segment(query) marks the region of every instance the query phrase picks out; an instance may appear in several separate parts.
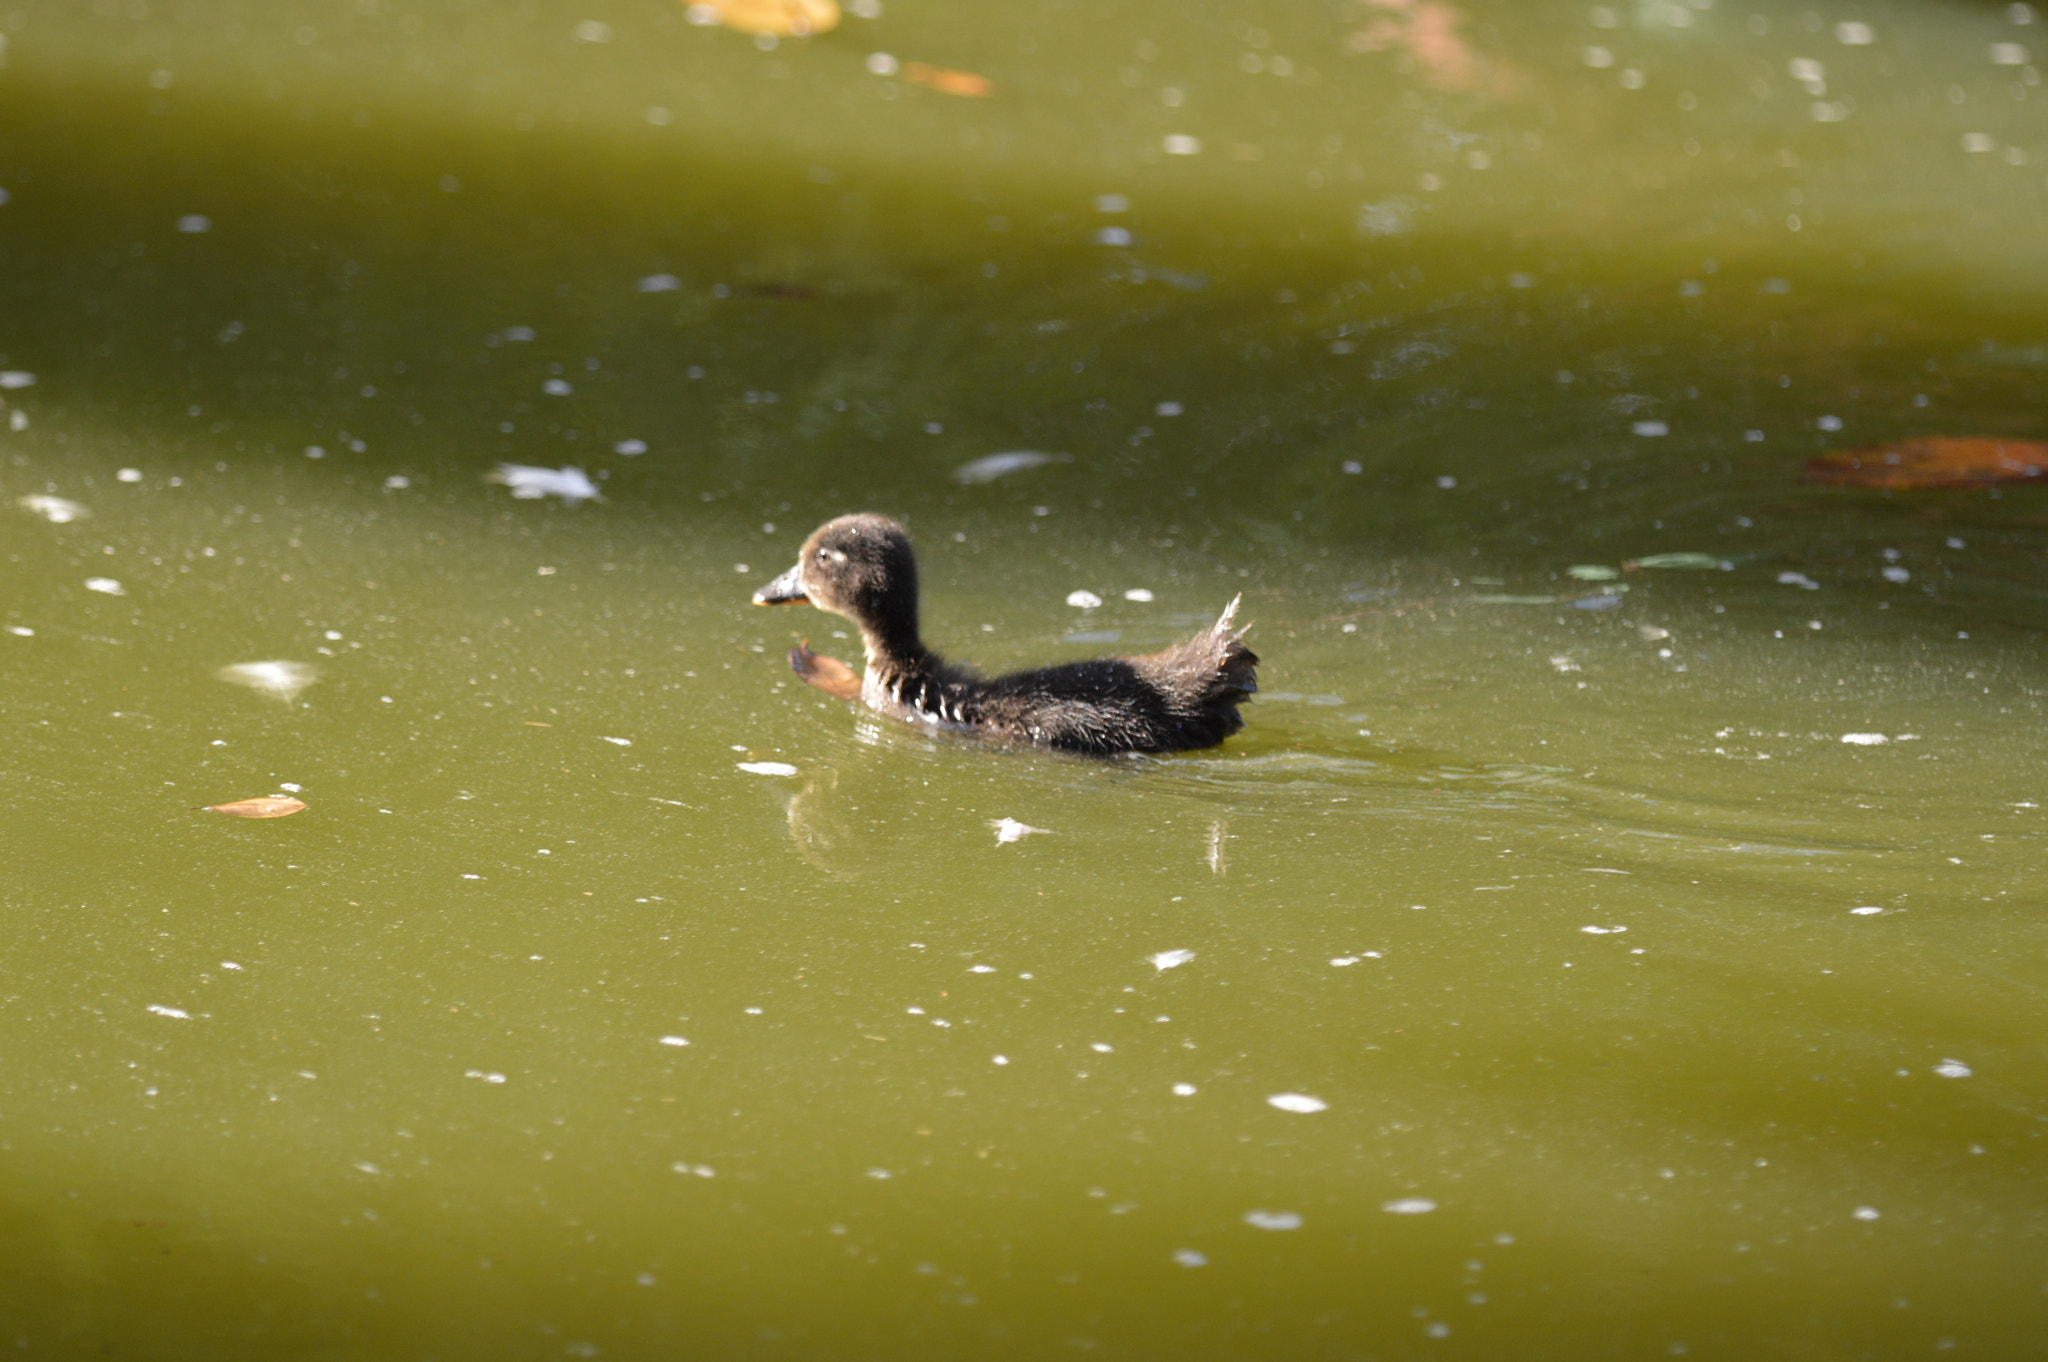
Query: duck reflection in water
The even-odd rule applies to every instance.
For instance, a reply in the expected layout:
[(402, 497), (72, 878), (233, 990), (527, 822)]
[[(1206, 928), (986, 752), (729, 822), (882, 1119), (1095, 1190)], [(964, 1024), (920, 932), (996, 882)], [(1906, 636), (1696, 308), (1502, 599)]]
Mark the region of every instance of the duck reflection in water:
[(1255, 691), (1257, 658), (1232, 624), (1241, 598), (1233, 599), (1213, 626), (1155, 655), (1076, 662), (986, 678), (947, 662), (924, 646), (919, 630), (917, 568), (908, 535), (898, 523), (876, 514), (843, 515), (819, 528), (803, 544), (797, 565), (754, 593), (756, 605), (809, 602), (860, 627), (865, 648), (864, 676), (799, 644), (789, 655), (793, 669), (809, 684), (893, 718), (996, 740), (1097, 756), (1189, 750), (1214, 746), (1244, 726), (1237, 707)]

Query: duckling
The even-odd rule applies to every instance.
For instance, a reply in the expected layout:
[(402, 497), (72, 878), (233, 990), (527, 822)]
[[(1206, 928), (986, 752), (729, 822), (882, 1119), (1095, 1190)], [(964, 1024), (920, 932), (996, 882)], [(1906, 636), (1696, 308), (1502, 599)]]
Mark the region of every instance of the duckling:
[(1242, 596), (1227, 605), (1216, 623), (1188, 640), (1155, 654), (1081, 661), (983, 679), (968, 668), (948, 664), (924, 645), (919, 632), (917, 571), (909, 537), (901, 525), (877, 514), (852, 514), (830, 521), (808, 536), (795, 566), (753, 594), (757, 606), (806, 602), (849, 619), (860, 628), (865, 646), (865, 675), (801, 645), (790, 652), (791, 666), (807, 683), (891, 717), (988, 738), (1098, 756), (1179, 751), (1215, 746), (1243, 726), (1237, 707), (1256, 690), (1256, 658), (1232, 624)]

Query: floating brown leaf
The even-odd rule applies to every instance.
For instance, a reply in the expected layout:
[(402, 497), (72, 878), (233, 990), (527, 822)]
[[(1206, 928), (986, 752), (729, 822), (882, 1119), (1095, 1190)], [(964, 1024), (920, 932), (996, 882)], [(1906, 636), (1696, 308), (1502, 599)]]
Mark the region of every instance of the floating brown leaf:
[(1809, 462), (1805, 470), (1806, 481), (1834, 485), (1886, 488), (1939, 488), (1974, 487), (2048, 477), (2048, 443), (1972, 437), (1926, 437), (1824, 455)]
[(909, 62), (901, 68), (904, 79), (927, 86), (942, 93), (964, 97), (991, 97), (994, 92), (994, 83), (987, 78), (971, 72), (935, 67), (919, 62)]
[(829, 31), (838, 25), (842, 14), (836, 0), (701, 0), (688, 6), (693, 22), (714, 22), (743, 33), (800, 36)]
[(274, 818), (286, 816), (304, 810), (307, 806), (304, 802), (292, 797), (279, 795), (251, 798), (215, 806), (204, 806), (205, 810), (242, 818)]

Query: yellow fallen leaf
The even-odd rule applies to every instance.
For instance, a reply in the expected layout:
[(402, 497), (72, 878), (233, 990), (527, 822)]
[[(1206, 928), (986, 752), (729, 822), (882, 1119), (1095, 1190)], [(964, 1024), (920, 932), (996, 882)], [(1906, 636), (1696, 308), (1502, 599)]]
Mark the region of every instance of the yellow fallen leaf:
[(719, 24), (743, 33), (800, 36), (829, 31), (838, 25), (842, 13), (836, 0), (702, 0), (688, 5), (692, 22)]
[(205, 810), (243, 818), (273, 818), (286, 816), (303, 810), (308, 807), (304, 802), (295, 798), (280, 795), (251, 798), (215, 806), (204, 806)]
[(903, 66), (902, 73), (905, 80), (925, 85), (942, 93), (965, 97), (991, 97), (994, 92), (994, 83), (987, 78), (971, 72), (935, 67), (919, 62), (910, 62)]

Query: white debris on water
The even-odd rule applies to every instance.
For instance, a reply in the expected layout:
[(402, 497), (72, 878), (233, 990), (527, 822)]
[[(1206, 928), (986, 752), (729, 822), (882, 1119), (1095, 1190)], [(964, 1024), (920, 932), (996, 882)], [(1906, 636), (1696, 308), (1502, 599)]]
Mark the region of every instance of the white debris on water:
[(1133, 588), (1125, 591), (1123, 595), (1126, 600), (1138, 603), (1150, 603), (1156, 598), (1151, 590), (1144, 588)]
[(1403, 1215), (1424, 1214), (1432, 1212), (1437, 1208), (1437, 1203), (1427, 1198), (1403, 1198), (1382, 1203), (1381, 1208), (1384, 1212)]
[(147, 1006), (147, 1011), (153, 1014), (174, 1019), (190, 1019), (189, 1013), (184, 1010), (169, 1006), (152, 1004)]
[(1252, 1210), (1243, 1216), (1244, 1221), (1255, 1228), (1271, 1231), (1288, 1231), (1300, 1228), (1304, 1222), (1303, 1216), (1295, 1212)]
[(1023, 450), (1000, 452), (976, 459), (958, 467), (953, 474), (958, 482), (969, 485), (988, 483), (1008, 474), (1057, 462), (1071, 462), (1071, 454)]
[(1205, 1255), (1196, 1250), (1183, 1248), (1174, 1251), (1171, 1256), (1174, 1262), (1182, 1267), (1195, 1268), (1205, 1266), (1208, 1261)]
[(799, 774), (799, 768), (787, 763), (786, 762), (745, 762), (737, 763), (738, 769), (759, 775), (792, 777)]
[(1625, 926), (1607, 926), (1589, 925), (1581, 928), (1580, 932), (1588, 934), (1606, 934), (1623, 933), (1629, 929)]
[(637, 292), (650, 293), (680, 290), (681, 282), (677, 275), (669, 273), (658, 273), (640, 278), (636, 283)]
[(12, 390), (34, 385), (37, 381), (37, 376), (32, 372), (16, 370), (0, 370), (0, 389)]
[(1266, 1099), (1268, 1104), (1280, 1110), (1289, 1112), (1307, 1114), (1325, 1111), (1328, 1105), (1324, 1100), (1303, 1093), (1284, 1093), (1270, 1096)]
[(515, 499), (533, 500), (552, 495), (558, 497), (567, 505), (573, 507), (584, 501), (599, 498), (599, 491), (582, 468), (569, 465), (559, 469), (506, 463), (501, 463), (485, 480), (505, 485)]
[(1945, 1057), (1940, 1063), (1933, 1067), (1933, 1073), (1946, 1078), (1963, 1078), (1972, 1076), (1973, 1071), (1968, 1065), (1959, 1060)]
[(90, 577), (83, 583), (88, 590), (104, 594), (119, 596), (126, 595), (125, 587), (118, 580), (104, 577)]
[(219, 669), (214, 674), (217, 679), (240, 685), (274, 697), (287, 704), (292, 703), (300, 693), (319, 678), (318, 669), (308, 664), (292, 661), (272, 660), (228, 665)]
[(659, 1038), (659, 1043), (665, 1046), (676, 1047), (686, 1047), (690, 1045), (690, 1041), (686, 1038), (679, 1035), (665, 1035)]
[(1840, 740), (1843, 744), (1872, 746), (1885, 744), (1890, 741), (1887, 735), (1880, 733), (1844, 733)]
[(1102, 606), (1102, 598), (1092, 592), (1085, 590), (1077, 590), (1072, 592), (1065, 598), (1065, 602), (1068, 606), (1079, 609), (1093, 609)]
[(88, 517), (91, 513), (90, 509), (81, 503), (57, 496), (44, 494), (33, 494), (17, 498), (17, 506), (56, 524), (65, 524)]
[(1183, 1082), (1174, 1084), (1171, 1090), (1175, 1095), (1184, 1097), (1195, 1095), (1199, 1089), (1193, 1084)]
[(1803, 589), (1818, 590), (1820, 584), (1814, 581), (1803, 574), (1795, 571), (1786, 571), (1778, 574), (1776, 580), (1778, 584), (1797, 586)]
[(635, 438), (630, 438), (616, 442), (613, 447), (614, 452), (622, 456), (630, 457), (645, 454), (649, 447), (645, 441)]
[(1884, 910), (1879, 906), (1859, 906), (1850, 908), (1849, 912), (1854, 915), (1872, 915), (1881, 914)]
[(1148, 963), (1153, 964), (1158, 971), (1163, 972), (1187, 963), (1195, 959), (1196, 955), (1195, 951), (1184, 949), (1174, 949), (1153, 954), (1147, 958)]
[(1008, 817), (990, 821), (988, 826), (995, 830), (998, 845), (1016, 842), (1029, 835), (1046, 833), (1050, 831), (1029, 825)]
[(1874, 1221), (1880, 1218), (1880, 1213), (1877, 1208), (1865, 1205), (1854, 1208), (1851, 1213), (1853, 1218), (1863, 1221)]

